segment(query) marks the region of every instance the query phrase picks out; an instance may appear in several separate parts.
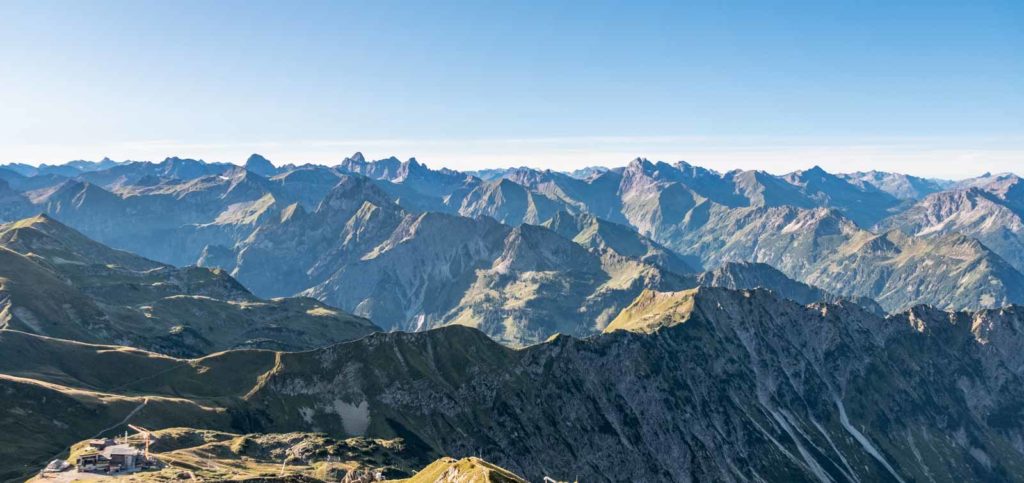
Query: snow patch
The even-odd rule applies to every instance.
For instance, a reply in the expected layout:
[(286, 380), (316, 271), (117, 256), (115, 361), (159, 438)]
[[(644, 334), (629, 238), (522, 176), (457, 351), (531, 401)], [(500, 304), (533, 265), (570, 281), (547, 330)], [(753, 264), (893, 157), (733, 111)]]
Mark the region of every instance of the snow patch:
[(368, 428), (369, 424), (369, 407), (365, 400), (358, 405), (354, 405), (341, 400), (335, 400), (333, 403), (334, 412), (340, 417), (346, 433), (351, 436), (363, 436)]

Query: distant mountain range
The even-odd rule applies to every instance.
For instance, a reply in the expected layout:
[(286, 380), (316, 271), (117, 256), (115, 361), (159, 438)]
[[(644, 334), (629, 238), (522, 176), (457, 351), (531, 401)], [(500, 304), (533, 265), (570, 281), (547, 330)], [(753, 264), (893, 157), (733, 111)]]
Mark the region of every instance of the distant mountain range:
[(258, 296), (309, 295), (375, 321), (386, 329), (418, 330), (456, 322), (481, 328), (494, 337), (513, 344), (533, 343), (558, 332), (579, 335), (595, 333), (643, 288), (674, 290), (692, 286), (694, 274), (732, 262), (763, 262), (795, 280), (845, 298), (876, 301), (884, 310), (899, 311), (922, 303), (946, 309), (980, 309), (1024, 302), (1024, 191), (1017, 175), (991, 175), (955, 183), (880, 172), (833, 175), (817, 167), (779, 176), (760, 171), (717, 172), (681, 162), (673, 164), (637, 159), (620, 168), (591, 168), (577, 174), (518, 168), (471, 173), (431, 169), (414, 159), (367, 161), (359, 152), (333, 167), (310, 165), (276, 167), (262, 156), (253, 155), (241, 166), (171, 157), (159, 163), (99, 161), (36, 168), (13, 164), (0, 169), (0, 215), (9, 221), (43, 212), (101, 242), (166, 263), (224, 268)]
[(307, 456), (289, 473), (299, 481), (337, 479), (372, 469), (434, 482), (442, 475), (505, 482), (550, 477), (601, 481), (1024, 481), (1024, 278), (1024, 186), (1016, 174), (989, 175), (956, 182), (880, 172), (832, 174), (817, 167), (780, 176), (758, 171), (717, 172), (688, 164), (633, 160), (625, 166), (568, 173), (522, 168), (462, 172), (429, 168), (414, 159), (368, 161), (358, 152), (335, 166), (278, 166), (254, 153), (242, 166), (181, 158), (155, 162), (77, 161), (59, 166), (0, 165), (0, 407), (0, 480), (20, 480), (78, 441), (134, 422), (163, 433), (174, 445), (160, 449), (181, 458), (213, 458), (206, 479), (260, 477), (280, 454), (297, 451)]

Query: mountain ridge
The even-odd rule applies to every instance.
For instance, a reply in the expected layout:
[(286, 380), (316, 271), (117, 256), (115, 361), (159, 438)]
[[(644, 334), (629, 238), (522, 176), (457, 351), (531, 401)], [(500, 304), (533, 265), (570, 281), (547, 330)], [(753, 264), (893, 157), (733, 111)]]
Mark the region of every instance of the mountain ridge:
[[(250, 417), (227, 420), (206, 419), (213, 429), (253, 432), (321, 431), (336, 437), (402, 438), (408, 447), (425, 455), (466, 455), (479, 452), (487, 460), (529, 478), (578, 476), (599, 481), (706, 478), (721, 479), (761, 478), (788, 481), (914, 479), (941, 473), (964, 479), (1019, 480), (1021, 453), (1010, 442), (1024, 431), (1013, 402), (1024, 393), (1024, 368), (1018, 350), (1024, 313), (1018, 308), (956, 314), (921, 308), (882, 319), (852, 304), (804, 306), (782, 300), (763, 290), (743, 291), (704, 287), (690, 292), (686, 323), (663, 325), (641, 333), (619, 330), (581, 340), (564, 336), (516, 351), (502, 346), (475, 329), (453, 326), (417, 333), (382, 333), (310, 352), (233, 351), (209, 357), (201, 364), (219, 368), (227, 358), (259, 357), (265, 365), (248, 370), (249, 391), (241, 384), (206, 394), (233, 394), (232, 413)], [(216, 387), (219, 371), (206, 370), (189, 379), (182, 374), (159, 385), (143, 381), (143, 394), (158, 396), (188, 382), (197, 388)], [(14, 358), (0, 358), (0, 371), (10, 373), (15, 363), (32, 370), (32, 357), (47, 357), (39, 349)], [(145, 358), (145, 352), (97, 351), (96, 357)], [(26, 334), (19, 336), (50, 345), (55, 342)], [(58, 381), (61, 376), (50, 372), (36, 375)], [(961, 432), (964, 439), (933, 436)], [(893, 372), (893, 364), (914, 370)], [(97, 389), (117, 384), (113, 378)]]

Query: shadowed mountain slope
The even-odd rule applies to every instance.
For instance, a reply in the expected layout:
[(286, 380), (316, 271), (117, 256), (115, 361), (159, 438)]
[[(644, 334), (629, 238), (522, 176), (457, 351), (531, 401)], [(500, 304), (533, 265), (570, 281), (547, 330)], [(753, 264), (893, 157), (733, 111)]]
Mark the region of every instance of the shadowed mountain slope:
[[(187, 404), (228, 409), (231, 419), (197, 418), (205, 427), (238, 433), (316, 431), (335, 437), (402, 438), (409, 451), (429, 457), (476, 455), (528, 478), (578, 476), (585, 481), (665, 481), (716, 480), (819, 481), (1022, 480), (1022, 450), (1016, 443), (1024, 434), (1019, 402), (1024, 395), (1024, 361), (1020, 353), (1024, 314), (1017, 307), (973, 313), (939, 311), (922, 307), (883, 319), (851, 304), (804, 306), (776, 298), (768, 292), (702, 288), (683, 292), (644, 292), (601, 335), (581, 340), (563, 336), (519, 351), (505, 348), (474, 329), (455, 326), (414, 334), (384, 333), (306, 353), (233, 351), (183, 364), (139, 351), (75, 344), (23, 334), (0, 333), (0, 372), (57, 394), (120, 392), (114, 381), (93, 380), (78, 391), (66, 362), (44, 371), (47, 354), (65, 352), (85, 362), (96, 358), (155, 360), (155, 364), (139, 364), (131, 396), (113, 394), (104, 398), (166, 398), (168, 394), (194, 394)], [(219, 387), (226, 373), (212, 369), (230, 357), (255, 358), (258, 362), (241, 365), (232, 387)], [(39, 395), (8, 391), (6, 403), (60, 422), (65, 415), (45, 413), (22, 398)], [(177, 363), (183, 373), (157, 384), (145, 377)], [(28, 344), (66, 346), (11, 353), (4, 341), (18, 347)], [(145, 409), (139, 419), (147, 427), (161, 427)], [(88, 420), (114, 423), (121, 412)], [(88, 427), (64, 432), (78, 440)]]
[(48, 336), (93, 342), (122, 343), (171, 354), (195, 355), (243, 346), (299, 350), (360, 337), (378, 329), (370, 321), (349, 315), (308, 298), (263, 300), (254, 296), (223, 271), (195, 267), (175, 268), (104, 246), (44, 215), (0, 226), (0, 323), (4, 327)]

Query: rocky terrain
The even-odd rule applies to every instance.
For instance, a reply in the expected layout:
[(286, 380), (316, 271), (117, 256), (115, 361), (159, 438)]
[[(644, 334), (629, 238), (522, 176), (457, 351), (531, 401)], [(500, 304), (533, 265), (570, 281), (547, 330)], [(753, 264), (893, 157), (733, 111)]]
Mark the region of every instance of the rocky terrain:
[[(797, 282), (840, 296), (895, 312), (921, 304), (951, 309), (982, 309), (1024, 302), (1020, 188), (1016, 176), (988, 176), (956, 183), (881, 172), (833, 175), (817, 167), (780, 176), (758, 171), (715, 172), (683, 162), (671, 164), (638, 159), (621, 168), (591, 170), (575, 174), (519, 168), (470, 173), (430, 168), (414, 159), (367, 161), (359, 152), (335, 166), (278, 166), (255, 154), (241, 166), (172, 157), (158, 163), (101, 161), (37, 167), (10, 165), (0, 170), (0, 218), (12, 220), (42, 212), (103, 243), (176, 266), (198, 265), (225, 270), (261, 298), (304, 294), (373, 320), (385, 329), (420, 330), (455, 323), (479, 327), (493, 337), (514, 345), (535, 343), (557, 332), (582, 336), (598, 332), (642, 289), (675, 290), (694, 286), (694, 274), (735, 262), (766, 263)], [(522, 224), (542, 226), (554, 233), (526, 227)]]
[[(0, 332), (0, 372), (3, 376), (6, 417), (48, 434), (49, 449), (85, 438), (126, 418), (149, 429), (180, 426), (184, 417), (206, 429), (240, 434), (317, 432), (338, 441), (361, 437), (382, 440), (401, 438), (407, 454), (428, 460), (443, 456), (476, 455), (534, 481), (544, 476), (585, 481), (734, 481), (760, 478), (769, 481), (1021, 481), (1024, 427), (1019, 400), (1024, 397), (1023, 314), (1018, 308), (974, 312), (945, 312), (922, 307), (883, 319), (850, 303), (799, 305), (763, 292), (704, 287), (682, 292), (645, 291), (599, 335), (582, 340), (564, 336), (520, 350), (507, 349), (473, 328), (449, 327), (418, 333), (384, 333), (318, 350), (296, 353), (238, 350), (186, 361), (132, 349), (74, 343), (11, 331)], [(34, 454), (36, 463), (51, 456), (40, 449), (33, 453), (22, 449), (6, 458)], [(125, 382), (119, 367), (133, 367), (133, 378)], [(60, 407), (39, 401), (62, 400)]]
[(932, 238), (950, 234), (960, 234), (974, 238), (999, 255), (1018, 270), (1024, 270), (1024, 180), (1015, 175), (990, 175), (961, 183), (950, 190), (938, 192), (925, 197), (903, 212), (881, 223), (883, 228), (896, 228), (914, 236)]
[[(60, 166), (0, 166), (0, 471), (1, 479), (22, 479), (81, 440), (122, 431), (130, 423), (161, 431), (160, 453), (209, 478), (268, 478), (284, 467), (295, 481), (329, 480), (381, 472), (415, 481), (519, 480), (659, 481), (1024, 481), (1024, 330), (1021, 222), (1024, 205), (1019, 177), (990, 175), (954, 183), (882, 172), (834, 174), (815, 168), (782, 175), (753, 171), (716, 172), (688, 164), (635, 160), (624, 167), (567, 173), (520, 168), (471, 173), (429, 168), (415, 159), (368, 161), (357, 153), (335, 166), (278, 166), (256, 154), (239, 166), (180, 158), (152, 162), (79, 161)], [(157, 480), (179, 477), (170, 467), (150, 475)]]

